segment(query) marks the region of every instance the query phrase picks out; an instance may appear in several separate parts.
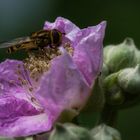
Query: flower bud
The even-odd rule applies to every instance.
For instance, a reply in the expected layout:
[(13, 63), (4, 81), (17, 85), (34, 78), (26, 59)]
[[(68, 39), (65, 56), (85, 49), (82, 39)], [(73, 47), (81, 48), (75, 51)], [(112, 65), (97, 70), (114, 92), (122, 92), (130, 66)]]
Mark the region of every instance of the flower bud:
[(91, 130), (91, 134), (94, 140), (121, 140), (121, 137), (119, 132), (115, 129), (111, 127), (104, 124), (102, 124), (96, 127)]
[(136, 52), (136, 63), (139, 64), (140, 64), (140, 52), (137, 48), (135, 52)]
[(131, 94), (140, 94), (140, 64), (139, 64), (134, 68), (128, 68), (121, 71), (118, 76), (118, 81), (121, 88), (125, 91)]
[(123, 103), (125, 98), (124, 95), (121, 90), (119, 86), (118, 85), (118, 76), (119, 72), (115, 73), (114, 73), (106, 77), (104, 81), (104, 85), (106, 98), (106, 102), (110, 105), (119, 105)]
[(136, 48), (134, 42), (131, 38), (126, 38), (123, 42), (123, 43), (116, 45), (110, 45), (104, 48), (104, 62), (108, 67), (110, 72), (113, 73), (111, 72), (116, 72), (121, 69), (129, 67), (134, 66), (136, 62), (135, 51)]
[(109, 73), (109, 71), (107, 66), (104, 62), (103, 64), (102, 71), (102, 78), (104, 79)]
[(93, 140), (91, 136), (89, 131), (87, 129), (71, 124), (63, 124), (65, 125), (60, 124), (56, 124), (56, 127), (55, 128), (50, 135), (49, 140)]

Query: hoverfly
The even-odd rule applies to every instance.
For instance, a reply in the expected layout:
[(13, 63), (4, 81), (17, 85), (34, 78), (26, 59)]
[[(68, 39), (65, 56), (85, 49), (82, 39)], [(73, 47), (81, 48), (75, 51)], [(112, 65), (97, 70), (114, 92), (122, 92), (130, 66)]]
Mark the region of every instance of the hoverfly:
[(17, 38), (8, 42), (7, 42), (0, 44), (0, 48), (8, 48), (7, 52), (10, 53), (15, 52), (19, 50), (35, 50), (42, 49), (47, 46), (54, 47), (58, 47), (62, 42), (62, 34), (63, 34), (65, 33), (61, 33), (59, 30), (55, 29), (51, 29), (53, 30), (41, 30), (33, 33), (28, 37), (23, 37)]

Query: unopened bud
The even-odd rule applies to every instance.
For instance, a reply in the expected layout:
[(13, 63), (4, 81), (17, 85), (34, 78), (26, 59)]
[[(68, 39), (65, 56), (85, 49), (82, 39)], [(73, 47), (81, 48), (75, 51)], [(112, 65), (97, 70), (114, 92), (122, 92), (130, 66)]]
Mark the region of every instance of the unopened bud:
[(134, 42), (131, 38), (126, 38), (123, 42), (123, 43), (116, 45), (110, 45), (104, 48), (104, 63), (108, 66), (110, 73), (119, 71), (120, 70), (124, 68), (130, 67), (135, 65), (136, 63), (135, 50), (136, 48)]
[(93, 140), (90, 134), (90, 132), (86, 129), (82, 127), (77, 126), (72, 124), (63, 124), (65, 125), (60, 124), (56, 124), (56, 127), (55, 128), (50, 135), (49, 140)]
[(104, 86), (106, 98), (106, 102), (110, 105), (119, 105), (123, 104), (125, 98), (124, 95), (121, 90), (119, 86), (118, 85), (118, 76), (119, 72), (115, 73), (114, 73), (106, 77), (104, 81)]
[(136, 63), (139, 64), (140, 64), (140, 52), (137, 48), (135, 52), (136, 52)]
[(105, 78), (109, 73), (109, 71), (107, 66), (104, 62), (103, 64), (102, 71), (101, 75), (102, 73), (102, 78)]
[(139, 64), (134, 68), (128, 68), (121, 71), (118, 76), (118, 81), (121, 88), (123, 88), (123, 90), (131, 94), (140, 94), (140, 64)]
[(115, 129), (111, 127), (104, 124), (102, 124), (96, 127), (91, 130), (91, 134), (94, 140), (121, 140), (121, 137), (119, 132)]

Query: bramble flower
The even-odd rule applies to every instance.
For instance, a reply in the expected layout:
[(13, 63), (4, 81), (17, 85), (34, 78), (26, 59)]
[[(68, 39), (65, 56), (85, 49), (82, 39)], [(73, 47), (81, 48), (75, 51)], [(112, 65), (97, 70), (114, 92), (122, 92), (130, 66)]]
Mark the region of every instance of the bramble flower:
[(68, 110), (73, 110), (77, 113), (83, 107), (90, 95), (90, 89), (93, 85), (96, 78), (101, 70), (102, 62), (102, 50), (104, 34), (106, 23), (102, 21), (98, 26), (93, 26), (83, 29), (78, 28), (78, 27), (68, 20), (61, 17), (58, 17), (54, 23), (45, 22), (44, 29), (57, 29), (65, 33), (62, 44), (60, 47), (53, 49), (46, 47), (46, 51), (40, 53), (36, 55), (30, 54), (28, 58), (25, 61), (11, 60), (8, 59), (0, 64), (0, 136), (9, 137), (13, 137), (26, 136), (48, 131), (50, 130), (55, 122), (59, 117), (63, 111)]

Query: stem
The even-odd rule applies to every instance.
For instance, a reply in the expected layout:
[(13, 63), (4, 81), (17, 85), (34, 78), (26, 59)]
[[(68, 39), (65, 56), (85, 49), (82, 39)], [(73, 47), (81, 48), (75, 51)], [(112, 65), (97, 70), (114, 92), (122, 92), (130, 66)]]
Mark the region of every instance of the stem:
[(35, 135), (33, 135), (33, 140), (37, 140), (37, 136)]
[(102, 112), (101, 115), (99, 122), (100, 123), (106, 123), (104, 124), (108, 125), (112, 127), (116, 127), (117, 118), (118, 112), (118, 110), (113, 108), (112, 106), (106, 104), (104, 107)]

